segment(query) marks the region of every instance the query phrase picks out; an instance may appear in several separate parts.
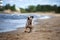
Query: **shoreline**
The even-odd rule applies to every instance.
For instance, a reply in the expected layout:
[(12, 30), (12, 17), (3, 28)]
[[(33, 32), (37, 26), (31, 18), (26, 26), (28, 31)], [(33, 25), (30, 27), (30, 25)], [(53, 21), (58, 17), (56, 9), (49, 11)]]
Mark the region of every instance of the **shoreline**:
[(18, 28), (17, 30), (9, 32), (4, 33), (0, 33), (0, 40), (60, 40), (60, 16), (56, 15), (58, 16), (55, 15), (51, 15), (54, 16), (53, 18), (44, 20), (42, 19), (43, 20), (39, 19), (35, 20), (39, 23), (35, 25), (34, 24), (34, 28), (32, 32), (30, 33), (26, 33), (24, 32), (24, 28), (20, 28), (22, 29)]
[[(15, 29), (10, 31), (5, 31), (8, 32), (15, 31), (22, 28), (23, 29), (25, 28), (23, 27), (19, 27)], [(42, 19), (38, 18), (37, 20), (36, 18), (34, 22), (37, 22), (34, 24), (38, 24), (37, 21), (38, 20), (44, 20), (46, 19)], [(47, 15), (51, 17), (52, 18), (48, 18), (45, 20), (51, 19), (55, 17), (57, 16), (55, 14), (55, 16), (49, 15)], [(0, 33), (4, 33), (5, 32), (0, 32)], [(56, 17), (60, 17), (60, 16), (58, 16)]]
[[(16, 28), (15, 30), (4, 32), (0, 32), (0, 33), (4, 33), (15, 32), (15, 31), (24, 29), (26, 27), (18, 27), (20, 28)], [(46, 19), (36, 19), (35, 22), (37, 22), (38, 25), (40, 23), (37, 21), (41, 20), (42, 21), (52, 19), (56, 17), (60, 17), (60, 16), (53, 16), (52, 18)], [(35, 23), (34, 25), (36, 25)], [(20, 30), (20, 32), (21, 32), (21, 31)]]
[[(10, 32), (10, 31), (14, 31), (20, 28), (21, 29), (21, 28), (24, 28), (24, 26), (20, 27), (17, 25), (17, 28), (14, 29), (5, 30), (2, 28), (2, 30), (0, 31), (0, 34), (1, 32)], [(48, 18), (44, 18), (44, 17), (42, 17), (40, 18), (40, 17), (39, 18), (34, 18), (33, 21), (34, 24), (33, 25), (37, 24), (37, 22), (35, 22), (35, 20), (40, 19), (42, 20), (42, 19), (45, 20), (45, 19), (50, 19), (49, 15)], [(43, 18), (41, 19), (41, 18)], [(9, 21), (7, 20), (7, 21)], [(14, 26), (13, 27), (14, 27)]]
[(59, 16), (60, 16), (60, 13), (50, 12), (40, 12), (28, 13), (24, 13), (14, 12), (8, 13), (4, 12), (0, 12), (0, 14), (33, 14), (44, 15), (49, 15), (54, 16), (52, 15)]

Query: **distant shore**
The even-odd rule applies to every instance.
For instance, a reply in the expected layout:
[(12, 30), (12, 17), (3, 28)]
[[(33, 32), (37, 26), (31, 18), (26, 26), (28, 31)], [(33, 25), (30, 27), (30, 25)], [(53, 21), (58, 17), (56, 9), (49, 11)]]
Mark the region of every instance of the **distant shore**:
[(0, 11), (0, 13), (7, 14), (13, 14), (18, 13), (16, 14), (20, 13), (19, 14), (22, 12), (13, 11), (7, 10), (5, 11)]

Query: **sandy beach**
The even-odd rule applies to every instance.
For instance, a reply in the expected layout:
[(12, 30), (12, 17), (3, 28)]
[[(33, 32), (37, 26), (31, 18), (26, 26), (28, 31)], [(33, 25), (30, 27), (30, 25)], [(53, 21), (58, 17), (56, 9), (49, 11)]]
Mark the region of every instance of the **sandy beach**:
[(50, 15), (53, 16), (53, 17), (49, 19), (43, 19), (45, 20), (41, 19), (38, 19), (34, 21), (38, 22), (35, 26), (34, 24), (34, 28), (32, 32), (30, 33), (26, 33), (24, 32), (24, 28), (18, 28), (17, 30), (8, 32), (4, 32), (0, 33), (0, 40), (60, 40), (60, 15), (59, 17), (60, 14), (55, 14), (53, 15), (54, 14)]

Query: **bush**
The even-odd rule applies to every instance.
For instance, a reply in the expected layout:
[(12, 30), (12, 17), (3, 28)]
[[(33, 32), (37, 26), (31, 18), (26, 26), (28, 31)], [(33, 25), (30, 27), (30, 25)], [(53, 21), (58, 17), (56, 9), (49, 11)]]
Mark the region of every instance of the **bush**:
[(56, 7), (58, 8), (54, 11), (57, 13), (60, 13), (60, 7)]

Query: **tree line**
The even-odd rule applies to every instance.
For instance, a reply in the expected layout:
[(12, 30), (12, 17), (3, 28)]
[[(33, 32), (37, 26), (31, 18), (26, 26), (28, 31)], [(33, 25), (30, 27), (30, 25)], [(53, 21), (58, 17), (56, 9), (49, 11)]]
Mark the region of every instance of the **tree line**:
[(0, 7), (0, 11), (6, 10), (10, 9), (12, 11), (16, 11), (15, 6), (15, 5), (10, 6), (12, 5), (9, 4), (7, 4), (1, 8)]
[(60, 6), (54, 5), (55, 6), (47, 5), (39, 5), (35, 6), (33, 5), (29, 5), (31, 6), (27, 6), (29, 7), (24, 9), (23, 8), (19, 8), (21, 9), (21, 12), (53, 12), (51, 11), (58, 13), (60, 13)]
[[(20, 8), (20, 10), (22, 13), (31, 12), (53, 12), (51, 11), (58, 13), (60, 13), (60, 6), (55, 5), (51, 6), (52, 5), (42, 5), (38, 4), (37, 6), (31, 5), (28, 6), (28, 8)], [(5, 4), (7, 5), (3, 6), (3, 8), (0, 8), (0, 12), (1, 11), (9, 9), (13, 11), (16, 11), (15, 6), (15, 5), (10, 6), (12, 5), (9, 4)]]

